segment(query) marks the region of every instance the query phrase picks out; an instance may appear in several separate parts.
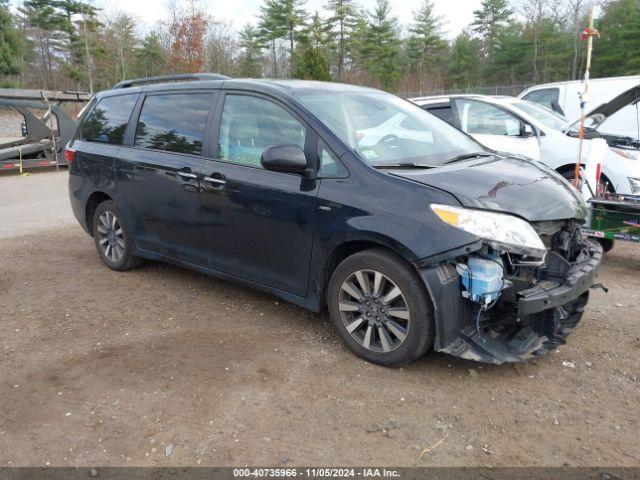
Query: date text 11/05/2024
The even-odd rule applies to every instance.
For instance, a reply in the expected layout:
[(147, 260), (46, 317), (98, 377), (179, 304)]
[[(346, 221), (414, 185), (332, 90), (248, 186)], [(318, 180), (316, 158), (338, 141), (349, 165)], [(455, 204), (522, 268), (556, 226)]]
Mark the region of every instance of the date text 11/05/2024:
[(233, 477), (240, 478), (244, 477), (265, 478), (307, 477), (312, 478), (355, 478), (359, 477), (366, 478), (396, 478), (400, 477), (400, 473), (396, 470), (383, 468), (310, 468), (301, 469), (291, 468), (243, 468), (243, 469), (233, 469)]

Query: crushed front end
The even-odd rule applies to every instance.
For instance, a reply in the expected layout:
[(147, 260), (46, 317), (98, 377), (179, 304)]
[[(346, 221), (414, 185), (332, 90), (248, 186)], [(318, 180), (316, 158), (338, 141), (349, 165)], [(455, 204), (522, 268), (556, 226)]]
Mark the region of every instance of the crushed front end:
[(602, 248), (598, 243), (583, 239), (578, 220), (540, 222), (531, 224), (546, 247), (546, 253), (538, 258), (483, 242), (436, 263), (418, 265), (434, 306), (436, 329), (435, 350), (463, 358), (488, 363), (523, 362), (543, 355), (565, 343), (567, 337), (580, 321), (602, 257)]

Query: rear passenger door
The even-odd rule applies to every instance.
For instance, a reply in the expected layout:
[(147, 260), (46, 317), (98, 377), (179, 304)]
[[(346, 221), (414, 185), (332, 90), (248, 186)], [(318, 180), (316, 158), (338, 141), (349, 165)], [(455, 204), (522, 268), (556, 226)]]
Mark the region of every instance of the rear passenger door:
[(140, 114), (130, 132), (127, 144), (120, 151), (116, 165), (118, 188), (127, 217), (132, 225), (137, 246), (142, 249), (185, 261), (201, 263), (203, 254), (198, 238), (201, 225), (201, 215), (199, 189), (199, 173), (203, 167), (205, 151), (205, 134), (214, 93), (210, 91), (149, 92), (138, 103), (136, 110)]
[(215, 158), (204, 160), (202, 191), (203, 224), (202, 239), (207, 243), (210, 256), (207, 266), (246, 279), (300, 296), (306, 296), (313, 237), (318, 183), (314, 178), (264, 170), (260, 162), (262, 153), (268, 146), (288, 144), (303, 147), (310, 166), (314, 165), (315, 133), (305, 125), (302, 119), (282, 103), (265, 96), (239, 92), (228, 92), (219, 102), (215, 117)]

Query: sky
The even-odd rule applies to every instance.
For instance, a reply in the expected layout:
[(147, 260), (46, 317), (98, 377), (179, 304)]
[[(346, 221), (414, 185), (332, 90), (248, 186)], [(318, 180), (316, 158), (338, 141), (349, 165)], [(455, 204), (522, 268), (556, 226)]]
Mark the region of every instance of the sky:
[[(230, 22), (237, 31), (246, 23), (256, 23), (256, 15), (263, 0), (199, 0), (199, 4), (205, 8), (209, 13), (218, 19)], [(96, 0), (96, 4), (104, 8), (105, 12), (124, 11), (134, 16), (140, 23), (139, 28), (143, 31), (154, 25), (158, 20), (165, 19), (167, 0)], [(445, 21), (444, 30), (448, 38), (453, 38), (473, 20), (473, 10), (479, 8), (481, 0), (432, 0), (437, 14), (442, 16)], [(420, 7), (421, 0), (391, 0), (392, 10), (403, 25), (410, 24), (412, 17), (412, 12)], [(306, 9), (311, 12), (317, 10), (321, 12), (326, 0), (307, 0)], [(373, 0), (358, 0), (359, 4), (368, 9), (372, 9), (377, 1)]]

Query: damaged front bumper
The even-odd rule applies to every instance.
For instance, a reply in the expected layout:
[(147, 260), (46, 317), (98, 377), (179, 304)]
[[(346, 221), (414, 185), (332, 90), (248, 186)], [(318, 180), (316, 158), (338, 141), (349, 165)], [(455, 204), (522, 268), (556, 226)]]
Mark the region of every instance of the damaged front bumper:
[(597, 242), (583, 241), (580, 252), (571, 263), (556, 252), (550, 252), (543, 266), (513, 269), (507, 277), (508, 283), (497, 302), (487, 310), (481, 309), (479, 305), (463, 297), (460, 278), (453, 261), (441, 263), (419, 270), (427, 287), (433, 304), (436, 327), (435, 350), (470, 360), (496, 364), (527, 361), (545, 354), (566, 342), (566, 338), (579, 322), (588, 300), (589, 290), (593, 284), (602, 258), (602, 248)]

